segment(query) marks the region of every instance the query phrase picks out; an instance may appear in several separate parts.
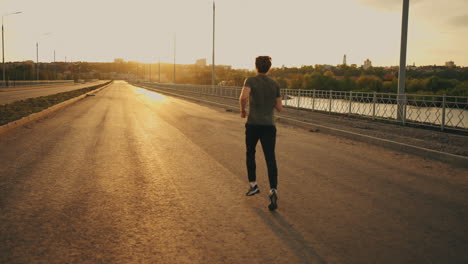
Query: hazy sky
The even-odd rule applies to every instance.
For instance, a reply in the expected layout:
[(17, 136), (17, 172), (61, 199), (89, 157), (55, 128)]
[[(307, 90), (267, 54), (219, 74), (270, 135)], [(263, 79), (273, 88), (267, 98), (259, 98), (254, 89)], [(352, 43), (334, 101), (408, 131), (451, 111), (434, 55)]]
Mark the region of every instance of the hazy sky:
[[(192, 63), (199, 58), (206, 58), (211, 62), (212, 2), (204, 0), (134, 0), (130, 1), (110, 0), (0, 0), (1, 14), (22, 11), (20, 15), (11, 15), (4, 18), (6, 61), (36, 59), (36, 41), (39, 41), (39, 61), (52, 61), (55, 48), (58, 61), (68, 60), (97, 61), (111, 61), (115, 58), (148, 62), (156, 62), (160, 56), (163, 62), (171, 62), (173, 54), (173, 37), (176, 32), (177, 63)], [(237, 68), (253, 68), (254, 57), (258, 55), (272, 55), (274, 66), (295, 66), (321, 64), (338, 64), (342, 62), (343, 54), (347, 54), (349, 64), (353, 63), (361, 65), (367, 57), (376, 65), (398, 65), (399, 55), (402, 0), (217, 0), (216, 5), (216, 64), (232, 65)], [(408, 63), (419, 65), (436, 64), (440, 65), (449, 60), (454, 60), (457, 65), (468, 66), (468, 0), (410, 0), (410, 17), (408, 45)]]

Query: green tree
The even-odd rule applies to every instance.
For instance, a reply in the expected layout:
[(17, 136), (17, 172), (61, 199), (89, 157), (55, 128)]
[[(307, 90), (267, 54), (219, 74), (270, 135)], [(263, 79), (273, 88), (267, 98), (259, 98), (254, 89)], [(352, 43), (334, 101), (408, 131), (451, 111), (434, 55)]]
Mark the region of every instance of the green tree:
[(452, 89), (447, 92), (447, 95), (454, 96), (468, 96), (468, 81), (464, 81), (466, 82), (459, 83), (456, 87)]
[(351, 73), (350, 71), (346, 71), (344, 74), (344, 79), (342, 83), (342, 90), (349, 91), (354, 90), (356, 86), (355, 80), (351, 79)]
[(315, 89), (321, 89), (321, 87), (323, 87), (322, 75), (320, 73), (316, 72), (310, 74), (306, 74), (304, 77), (303, 85), (304, 89), (312, 90)]
[(339, 90), (340, 88), (339, 82), (335, 78), (330, 76), (325, 76), (325, 74), (322, 78), (323, 85), (322, 89), (327, 90)]
[(278, 82), (278, 83), (281, 89), (282, 88), (286, 88), (288, 87), (288, 83), (286, 79), (282, 77), (278, 77), (274, 79)]
[(406, 92), (409, 93), (415, 93), (419, 91), (426, 91), (427, 89), (429, 80), (425, 79), (411, 79), (406, 81)]
[(304, 75), (300, 74), (295, 74), (295, 76), (294, 77), (289, 79), (288, 82), (288, 88), (293, 89), (303, 89)]
[(333, 77), (335, 76), (333, 72), (329, 70), (327, 71), (323, 74), (324, 76)]
[(383, 82), (380, 78), (374, 75), (363, 75), (358, 78), (356, 82), (358, 91), (373, 92), (379, 92), (381, 91)]

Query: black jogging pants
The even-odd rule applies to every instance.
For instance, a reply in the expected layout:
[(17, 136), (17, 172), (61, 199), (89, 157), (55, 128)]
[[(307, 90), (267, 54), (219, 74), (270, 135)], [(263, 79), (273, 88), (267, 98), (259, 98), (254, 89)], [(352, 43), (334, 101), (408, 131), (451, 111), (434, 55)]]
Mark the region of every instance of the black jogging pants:
[(276, 127), (272, 125), (257, 125), (245, 124), (246, 144), (246, 162), (248, 173), (248, 178), (250, 183), (256, 181), (256, 162), (255, 158), (256, 148), (257, 142), (260, 140), (264, 154), (268, 170), (268, 174), (270, 186), (270, 188), (277, 188), (277, 167), (275, 155), (276, 133)]

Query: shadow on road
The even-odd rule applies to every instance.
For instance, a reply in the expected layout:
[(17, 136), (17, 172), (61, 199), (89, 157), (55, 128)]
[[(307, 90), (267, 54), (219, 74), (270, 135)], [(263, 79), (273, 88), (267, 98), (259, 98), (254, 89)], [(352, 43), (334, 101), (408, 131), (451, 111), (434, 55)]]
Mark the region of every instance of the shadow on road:
[(259, 208), (255, 208), (257, 215), (262, 219), (264, 223), (268, 225), (278, 238), (284, 242), (298, 258), (301, 263), (318, 263), (323, 264), (327, 262), (324, 259), (318, 255), (314, 248), (308, 245), (308, 243), (300, 233), (290, 224), (276, 211), (269, 214)]

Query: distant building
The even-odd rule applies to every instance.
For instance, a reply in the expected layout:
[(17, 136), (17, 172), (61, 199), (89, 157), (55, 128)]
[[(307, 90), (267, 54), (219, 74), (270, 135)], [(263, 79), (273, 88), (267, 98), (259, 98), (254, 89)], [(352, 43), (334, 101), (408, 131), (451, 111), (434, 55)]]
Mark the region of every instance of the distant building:
[(372, 67), (372, 62), (368, 59), (367, 58), (364, 62), (363, 66), (362, 67), (366, 70)]
[(195, 63), (195, 65), (200, 66), (205, 66), (207, 65), (206, 58), (202, 58), (204, 59), (197, 59)]
[(124, 59), (120, 58), (115, 58), (114, 61), (114, 63), (124, 63)]
[(418, 69), (417, 68), (415, 64), (414, 62), (413, 65), (409, 65), (408, 64), (407, 69), (412, 70)]
[(449, 68), (455, 68), (456, 66), (454, 62), (455, 61), (449, 61), (445, 63), (445, 66)]
[(347, 58), (346, 54), (344, 54), (343, 61), (343, 65), (347, 65)]

